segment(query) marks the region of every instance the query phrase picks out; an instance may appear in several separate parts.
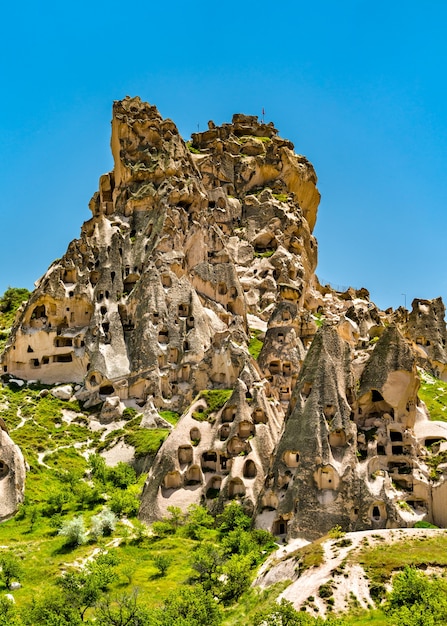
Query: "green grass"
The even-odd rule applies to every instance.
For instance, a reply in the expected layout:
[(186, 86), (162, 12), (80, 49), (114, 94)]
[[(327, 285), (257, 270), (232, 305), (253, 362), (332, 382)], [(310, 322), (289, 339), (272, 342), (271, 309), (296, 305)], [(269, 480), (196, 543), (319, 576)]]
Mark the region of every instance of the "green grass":
[(193, 146), (191, 141), (187, 141), (186, 144), (186, 146), (191, 153), (195, 154), (199, 154), (201, 153), (200, 150), (194, 147)]
[(14, 321), (16, 313), (21, 304), (29, 298), (31, 292), (24, 288), (16, 288), (8, 287), (8, 288), (0, 299), (0, 353), (3, 351), (9, 335), (10, 329)]
[(447, 383), (444, 382), (434, 377), (423, 369), (420, 373), (421, 383), (419, 391), (419, 396), (421, 399), (426, 404), (431, 420), (442, 421), (447, 421)]
[(160, 410), (159, 413), (160, 416), (172, 425), (175, 426), (178, 422), (181, 416), (178, 412), (176, 412), (169, 410)]
[(293, 556), (297, 562), (297, 566), (301, 574), (308, 569), (320, 566), (324, 560), (324, 551), (321, 544), (325, 537), (294, 551), (291, 556)]
[(280, 193), (278, 194), (274, 193), (272, 194), (274, 198), (281, 202), (287, 202), (288, 198), (288, 194), (284, 193)]
[(379, 608), (374, 610), (368, 611), (363, 610), (355, 611), (343, 616), (345, 623), (349, 626), (391, 626), (389, 620)]
[(207, 406), (203, 412), (195, 411), (191, 416), (198, 421), (208, 421), (211, 415), (222, 408), (232, 395), (233, 390), (229, 389), (223, 390), (203, 390), (198, 394), (198, 399), (202, 398), (205, 399)]
[(317, 327), (319, 328), (323, 325), (325, 317), (324, 316), (322, 313), (314, 313), (313, 316), (315, 322)]
[(263, 143), (269, 143), (272, 139), (268, 137), (263, 137), (252, 135), (245, 135), (240, 137), (239, 138), (239, 142), (243, 144), (250, 140), (254, 139), (262, 142)]
[(250, 587), (240, 598), (236, 605), (228, 607), (224, 612), (224, 618), (221, 626), (239, 626), (242, 624), (251, 624), (254, 616), (260, 611), (267, 609), (287, 587), (291, 584), (291, 580), (285, 580), (270, 586), (266, 590), (261, 590), (257, 588)]
[(257, 337), (261, 334), (261, 331), (256, 329), (250, 329), (250, 341), (248, 347), (249, 352), (254, 359), (257, 360), (259, 356), (261, 350), (263, 346), (263, 342)]
[[(135, 588), (139, 588), (139, 599), (150, 608), (156, 608), (180, 585), (186, 584), (193, 574), (190, 564), (190, 556), (197, 542), (184, 537), (180, 542), (178, 537), (174, 536), (160, 539), (147, 539), (139, 544), (127, 542), (120, 547), (118, 552), (120, 560), (117, 570), (119, 578), (111, 590), (115, 594)], [(162, 554), (168, 556), (170, 561), (166, 576), (161, 577), (157, 576), (157, 569), (154, 563), (154, 556)], [(129, 574), (131, 578), (129, 584)]]
[(259, 258), (269, 258), (274, 254), (276, 250), (274, 249), (265, 249), (267, 250), (261, 252), (259, 251), (255, 251), (254, 253), (254, 257)]
[(374, 583), (384, 584), (388, 582), (394, 572), (403, 569), (405, 565), (423, 568), (430, 567), (436, 567), (447, 568), (447, 533), (432, 535), (428, 534), (427, 538), (420, 537), (411, 539), (407, 538), (390, 544), (385, 543), (369, 548), (363, 548), (359, 554), (351, 557), (360, 563), (364, 568), (370, 580)]
[(130, 432), (124, 434), (124, 442), (134, 447), (135, 449), (135, 455), (137, 458), (145, 456), (154, 456), (171, 431), (166, 429), (154, 429), (138, 428)]

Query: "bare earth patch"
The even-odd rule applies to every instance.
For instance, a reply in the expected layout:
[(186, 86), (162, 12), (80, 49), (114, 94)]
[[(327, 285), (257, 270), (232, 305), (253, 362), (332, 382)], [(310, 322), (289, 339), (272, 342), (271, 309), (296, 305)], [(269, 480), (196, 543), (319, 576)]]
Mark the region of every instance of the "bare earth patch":
[(332, 607), (336, 613), (347, 611), (354, 602), (365, 608), (374, 604), (370, 594), (369, 581), (361, 565), (355, 562), (355, 556), (365, 547), (373, 547), (377, 544), (390, 543), (413, 537), (430, 537), (434, 534), (445, 533), (445, 529), (414, 529), (400, 528), (349, 532), (339, 539), (327, 539), (321, 543), (325, 555), (321, 566), (308, 568), (300, 576), (299, 569), (299, 556), (294, 552), (308, 543), (301, 539), (294, 540), (284, 547), (279, 548), (263, 565), (254, 584), (264, 588), (282, 580), (291, 579), (291, 583), (278, 598), (278, 602), (283, 598), (291, 602), (298, 611), (304, 604), (308, 611), (315, 615), (325, 616), (327, 612), (327, 602), (319, 596), (320, 586), (330, 583), (334, 603)]

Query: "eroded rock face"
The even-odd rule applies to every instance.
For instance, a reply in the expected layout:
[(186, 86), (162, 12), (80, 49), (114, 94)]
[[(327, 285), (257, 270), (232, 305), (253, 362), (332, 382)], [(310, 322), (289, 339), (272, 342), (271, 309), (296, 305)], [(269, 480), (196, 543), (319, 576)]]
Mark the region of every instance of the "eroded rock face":
[(4, 424), (0, 424), (0, 521), (10, 518), (16, 513), (19, 505), (23, 500), (25, 483), (26, 469), (24, 459), (19, 447), (15, 445), (8, 433)]
[[(114, 103), (112, 126), (113, 171), (102, 176), (90, 204), (93, 217), (82, 225), (80, 239), (71, 242), (63, 258), (53, 263), (18, 316), (1, 360), (4, 375), (47, 383), (78, 383), (76, 396), (89, 407), (104, 403), (99, 419), (108, 425), (121, 417), (125, 406), (142, 407), (144, 427), (166, 426), (157, 411), (169, 408), (183, 415), (160, 450), (150, 470), (142, 498), (141, 517), (148, 522), (165, 516), (169, 505), (182, 507), (203, 502), (215, 512), (237, 497), (259, 525), (282, 537), (319, 536), (338, 523), (346, 530), (412, 525), (417, 519), (447, 520), (446, 507), (441, 505), (445, 482), (432, 489), (425, 460), (427, 440), (445, 434), (441, 426), (423, 426), (427, 418), (417, 396), (419, 380), (415, 363), (428, 364), (432, 372), (444, 378), (446, 369), (444, 307), (441, 300), (414, 302), (412, 313), (377, 310), (366, 289), (339, 291), (320, 285), (315, 273), (318, 252), (313, 232), (319, 198), (313, 166), (294, 152), (292, 143), (279, 137), (274, 125), (261, 123), (255, 116), (235, 115), (232, 122), (194, 135), (186, 145), (172, 120), (162, 118), (156, 108), (133, 97)], [(5, 488), (6, 518), (23, 494), (23, 458), (2, 430), (7, 470), (0, 482)], [(252, 357), (256, 332), (264, 344), (257, 360)], [(224, 401), (212, 405), (222, 391)]]
[[(352, 364), (352, 351), (348, 342), (342, 339), (336, 327), (323, 326), (318, 332), (309, 349), (293, 392), (284, 428), (271, 465), (271, 470), (258, 503), (256, 523), (278, 535), (317, 538), (337, 525), (350, 530), (411, 525), (426, 515), (431, 516), (431, 487), (421, 448), (414, 431), (419, 381), (415, 358), (408, 343), (393, 325), (385, 329), (366, 363), (360, 380), (356, 381)], [(403, 508), (402, 501), (411, 502)]]
[(149, 398), (156, 406), (184, 411), (199, 390), (219, 386), (231, 389), (249, 358), (248, 351), (247, 311), (267, 321), (276, 303), (279, 292), (302, 308), (312, 287), (316, 260), (316, 242), (311, 234), (319, 198), (314, 170), (305, 159), (294, 154), (291, 143), (278, 137), (272, 125), (260, 124), (255, 117), (235, 116), (233, 122), (192, 137), (196, 154), (191, 154), (171, 120), (163, 119), (155, 108), (133, 97), (114, 103), (111, 144), (115, 164), (114, 171), (100, 178), (100, 189), (89, 202), (94, 217), (83, 225), (80, 239), (72, 242), (63, 258), (50, 267), (18, 319), (2, 359), (3, 372), (26, 379), (34, 378), (46, 383), (83, 382), (82, 399), (92, 404), (108, 396), (137, 399), (142, 406)]
[(441, 297), (433, 300), (415, 299), (412, 303), (412, 310), (402, 321), (402, 328), (405, 336), (413, 342), (413, 347), (420, 364), (427, 369), (431, 370), (434, 375), (443, 380), (447, 381), (447, 353), (446, 349), (447, 335), (445, 320), (445, 307)]
[(260, 503), (258, 523), (270, 528), (277, 534), (287, 534), (294, 536), (311, 532), (322, 533), (334, 525), (334, 520), (344, 526), (349, 525), (349, 512), (345, 505), (346, 490), (351, 488), (356, 460), (355, 450), (356, 428), (350, 418), (354, 396), (352, 376), (350, 370), (350, 353), (348, 344), (343, 342), (333, 327), (326, 327), (319, 330), (308, 352), (290, 403), (290, 412), (278, 446), (270, 475)]
[(182, 508), (205, 501), (208, 507), (216, 512), (222, 509), (226, 501), (236, 498), (242, 500), (247, 511), (252, 515), (269, 469), (270, 461), (282, 425), (283, 417), (280, 405), (273, 403), (266, 397), (265, 386), (254, 369), (247, 366), (235, 384), (233, 393), (224, 406), (217, 411), (212, 419), (203, 420), (202, 416), (207, 410), (207, 397), (197, 399), (183, 416), (173, 432), (163, 445), (149, 474), (143, 494), (140, 515), (145, 521), (153, 521), (168, 514), (167, 506), (178, 506)]

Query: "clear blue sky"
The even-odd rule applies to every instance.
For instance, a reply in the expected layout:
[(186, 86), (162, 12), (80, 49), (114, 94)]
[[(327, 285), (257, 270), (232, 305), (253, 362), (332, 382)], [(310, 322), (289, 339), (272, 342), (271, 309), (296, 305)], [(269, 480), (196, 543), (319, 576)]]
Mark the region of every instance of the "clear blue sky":
[(185, 138), (212, 118), (218, 124), (230, 120), (234, 111), (261, 115), (262, 108), (279, 129), (315, 165), (322, 197), (316, 231), (319, 244), (319, 277), (338, 285), (367, 286), (373, 299), (383, 308), (411, 302), (414, 297), (433, 298), (441, 294), (447, 302), (446, 256), (447, 156), (447, 36), (447, 3), (441, 0), (424, 3), (347, 0), (261, 2), (124, 2), (94, 0), (65, 3), (24, 1), (3, 6), (0, 46), (0, 210), (1, 226), (0, 261), (0, 293), (9, 285), (32, 287), (33, 283), (79, 234), (82, 222), (89, 218), (88, 201), (97, 188), (99, 176), (113, 167), (109, 147), (112, 100), (138, 94), (174, 120)]

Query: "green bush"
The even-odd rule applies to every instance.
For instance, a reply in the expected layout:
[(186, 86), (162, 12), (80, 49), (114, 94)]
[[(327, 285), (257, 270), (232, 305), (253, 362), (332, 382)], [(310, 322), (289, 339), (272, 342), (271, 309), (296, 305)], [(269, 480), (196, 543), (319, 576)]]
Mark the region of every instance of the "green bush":
[(15, 580), (19, 581), (21, 579), (23, 572), (23, 568), (21, 563), (12, 553), (8, 552), (1, 552), (0, 555), (0, 577), (8, 590), (12, 581)]
[(132, 493), (120, 490), (115, 490), (110, 497), (109, 504), (110, 509), (119, 517), (123, 516), (132, 517), (137, 515), (138, 513), (140, 502), (138, 498)]
[(124, 462), (120, 461), (114, 467), (108, 468), (107, 473), (107, 480), (111, 482), (113, 486), (122, 489), (127, 489), (131, 485), (135, 484), (137, 479), (135, 470), (131, 466)]

